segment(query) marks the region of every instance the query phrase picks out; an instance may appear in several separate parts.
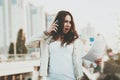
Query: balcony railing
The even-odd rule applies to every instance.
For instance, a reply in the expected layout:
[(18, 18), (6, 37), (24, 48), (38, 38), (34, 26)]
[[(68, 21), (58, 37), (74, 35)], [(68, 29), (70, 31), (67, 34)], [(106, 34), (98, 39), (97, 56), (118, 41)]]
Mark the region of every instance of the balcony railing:
[[(33, 73), (36, 73), (34, 72), (38, 70), (36, 68), (40, 66), (40, 58), (35, 54), (19, 54), (13, 55), (15, 54), (11, 54), (9, 55), (1, 56), (5, 59), (1, 59), (0, 66), (0, 79), (3, 75), (6, 79), (6, 76), (11, 75), (12, 75), (12, 77), (13, 79), (11, 80), (15, 80), (15, 75), (18, 74), (20, 75), (18, 76), (22, 77), (22, 74), (28, 73), (32, 73), (32, 79), (33, 80), (35, 80), (35, 77), (33, 75), (36, 75)], [(21, 78), (20, 78), (20, 80), (24, 80)]]

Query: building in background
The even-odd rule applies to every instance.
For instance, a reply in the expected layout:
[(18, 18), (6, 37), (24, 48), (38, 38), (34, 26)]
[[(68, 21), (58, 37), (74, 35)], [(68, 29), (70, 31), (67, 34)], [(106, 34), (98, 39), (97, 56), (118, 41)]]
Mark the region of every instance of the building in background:
[(11, 42), (15, 42), (16, 40), (17, 35), (16, 37), (16, 35), (19, 29), (20, 28), (24, 28), (25, 25), (23, 24), (25, 24), (24, 21), (25, 23), (24, 18), (23, 6), (22, 4), (23, 0), (0, 0), (0, 33), (1, 31), (0, 37), (1, 35), (0, 44), (0, 50), (1, 48), (0, 52), (1, 50), (6, 51), (3, 53), (8, 53), (6, 52), (8, 51), (3, 49), (7, 49), (7, 48), (10, 43)]
[(46, 19), (45, 11), (43, 6), (37, 7), (30, 3), (28, 3), (25, 7), (25, 14), (26, 22), (25, 20), (26, 26), (25, 24), (26, 28), (26, 33), (27, 31), (26, 35), (27, 33), (27, 38), (28, 38), (34, 34), (39, 33), (37, 32), (44, 31), (46, 28), (46, 21), (45, 17)]
[(47, 28), (50, 27), (50, 26), (55, 18), (56, 14), (52, 14), (46, 13), (46, 26)]
[(86, 27), (85, 25), (85, 27), (81, 29), (81, 36), (80, 34), (81, 38), (83, 38), (85, 40), (91, 38), (93, 38), (95, 34), (95, 28), (89, 24), (88, 23)]
[(8, 47), (12, 41), (15, 45), (16, 41), (18, 30), (22, 28), (25, 34), (26, 38), (28, 38), (34, 34), (36, 34), (38, 32), (42, 31), (46, 29), (46, 17), (45, 13), (44, 8), (43, 6), (37, 7), (32, 4), (28, 2), (29, 3), (24, 6), (24, 4), (23, 0), (0, 0), (0, 33), (1, 31), (0, 37), (1, 35), (0, 42), (0, 53), (8, 53)]
[[(25, 23), (26, 35), (26, 39), (27, 39), (33, 35), (44, 31), (46, 30), (46, 17), (45, 13), (44, 6), (38, 6), (40, 7), (33, 5), (35, 4), (33, 4), (29, 2), (24, 6), (25, 19)], [(29, 48), (28, 51), (28, 53), (35, 52), (37, 52), (41, 49), (35, 48)]]

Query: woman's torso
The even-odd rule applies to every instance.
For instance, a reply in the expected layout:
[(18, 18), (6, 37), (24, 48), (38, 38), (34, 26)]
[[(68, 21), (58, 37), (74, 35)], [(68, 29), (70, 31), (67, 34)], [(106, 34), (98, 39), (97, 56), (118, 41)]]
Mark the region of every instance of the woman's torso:
[(65, 46), (66, 45), (62, 46), (61, 47), (61, 42), (59, 41), (53, 41), (55, 42), (51, 42), (49, 46), (50, 57), (49, 68), (49, 75), (48, 80), (75, 80), (74, 72), (72, 58), (73, 48), (73, 44), (72, 44)]

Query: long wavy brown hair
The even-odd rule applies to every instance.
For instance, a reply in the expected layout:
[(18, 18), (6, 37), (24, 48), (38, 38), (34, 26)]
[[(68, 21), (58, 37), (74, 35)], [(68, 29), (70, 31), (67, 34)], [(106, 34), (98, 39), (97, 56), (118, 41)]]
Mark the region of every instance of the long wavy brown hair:
[[(58, 28), (57, 32), (54, 32), (50, 35), (54, 36), (52, 38), (54, 41), (57, 40), (61, 35), (63, 39), (61, 45), (62, 47), (66, 42), (66, 46), (67, 45), (71, 44), (74, 40), (78, 38), (78, 34), (75, 28), (75, 26), (74, 22), (73, 17), (70, 12), (66, 11), (59, 11), (55, 18), (56, 19), (52, 22), (55, 22), (57, 19), (58, 23), (57, 21), (58, 27)], [(66, 34), (63, 33), (64, 24), (65, 20), (65, 18), (67, 15), (71, 16), (71, 20), (70, 24), (71, 22), (71, 27), (70, 31)]]

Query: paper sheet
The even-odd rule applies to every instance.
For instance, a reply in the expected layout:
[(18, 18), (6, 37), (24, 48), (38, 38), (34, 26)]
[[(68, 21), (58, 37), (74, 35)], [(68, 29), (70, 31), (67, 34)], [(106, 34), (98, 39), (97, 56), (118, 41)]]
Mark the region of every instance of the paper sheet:
[(83, 59), (88, 60), (93, 62), (98, 59), (103, 57), (103, 56), (106, 52), (106, 43), (103, 37), (103, 36), (100, 35), (96, 37), (94, 42), (92, 46), (86, 55), (82, 57)]

